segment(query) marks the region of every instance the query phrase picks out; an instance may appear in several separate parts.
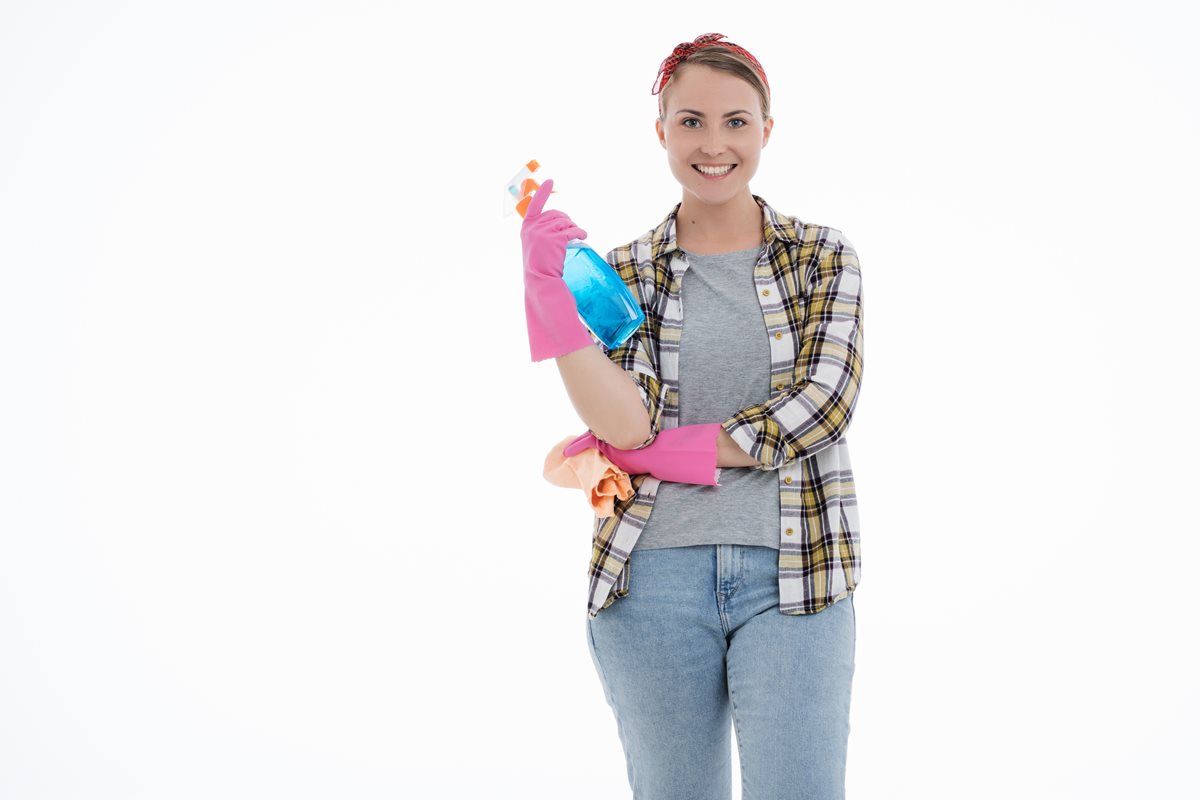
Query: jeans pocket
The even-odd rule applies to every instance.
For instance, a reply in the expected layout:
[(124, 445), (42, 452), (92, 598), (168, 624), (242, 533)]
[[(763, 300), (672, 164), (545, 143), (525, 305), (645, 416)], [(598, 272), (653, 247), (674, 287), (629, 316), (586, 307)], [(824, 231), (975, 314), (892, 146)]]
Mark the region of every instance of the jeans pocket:
[(606, 702), (615, 709), (614, 703), (609, 685), (603, 669), (595, 642), (592, 625), (594, 621), (589, 617), (586, 622), (587, 630), (587, 638), (589, 653), (602, 687)]

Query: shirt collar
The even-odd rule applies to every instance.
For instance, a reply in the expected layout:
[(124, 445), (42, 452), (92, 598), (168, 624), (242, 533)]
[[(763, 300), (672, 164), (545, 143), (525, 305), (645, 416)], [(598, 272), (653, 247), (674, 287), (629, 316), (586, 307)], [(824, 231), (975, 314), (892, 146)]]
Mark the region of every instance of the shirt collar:
[[(776, 212), (761, 196), (752, 194), (753, 198), (763, 211), (763, 222), (764, 240), (767, 248), (798, 244), (794, 221)], [(671, 253), (679, 249), (676, 235), (678, 211), (683, 201), (675, 205), (665, 218), (654, 230), (651, 237), (651, 255), (654, 260), (664, 259)], [(675, 260), (669, 259), (666, 263), (671, 264)]]

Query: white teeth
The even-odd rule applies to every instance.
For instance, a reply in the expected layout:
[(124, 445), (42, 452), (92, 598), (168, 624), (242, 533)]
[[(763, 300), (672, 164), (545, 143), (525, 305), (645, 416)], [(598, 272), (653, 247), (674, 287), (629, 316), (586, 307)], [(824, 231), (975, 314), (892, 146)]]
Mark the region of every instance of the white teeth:
[(695, 165), (697, 169), (705, 174), (717, 176), (724, 174), (732, 169), (734, 165), (728, 165), (718, 168), (709, 167), (702, 165)]

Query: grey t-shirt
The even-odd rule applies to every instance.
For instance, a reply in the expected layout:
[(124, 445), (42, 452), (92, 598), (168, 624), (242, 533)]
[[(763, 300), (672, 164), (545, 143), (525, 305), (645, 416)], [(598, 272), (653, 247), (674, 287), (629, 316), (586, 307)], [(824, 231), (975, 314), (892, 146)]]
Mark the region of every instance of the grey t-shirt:
[[(760, 247), (716, 255), (687, 254), (688, 266), (680, 286), (683, 315), (679, 360), (679, 425), (723, 422), (744, 407), (765, 402), (770, 398), (770, 347), (752, 273), (761, 251)], [(649, 520), (635, 543), (634, 550), (723, 543), (779, 547), (780, 497), (777, 471), (722, 467), (719, 487), (661, 481)]]

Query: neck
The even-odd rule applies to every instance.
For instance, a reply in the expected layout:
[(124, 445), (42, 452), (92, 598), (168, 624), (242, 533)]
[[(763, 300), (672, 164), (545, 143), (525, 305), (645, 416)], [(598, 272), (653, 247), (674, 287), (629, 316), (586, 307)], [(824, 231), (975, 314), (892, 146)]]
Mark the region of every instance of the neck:
[(719, 204), (706, 203), (686, 191), (676, 218), (678, 238), (696, 243), (715, 243), (740, 242), (762, 239), (763, 213), (747, 186), (745, 191)]

